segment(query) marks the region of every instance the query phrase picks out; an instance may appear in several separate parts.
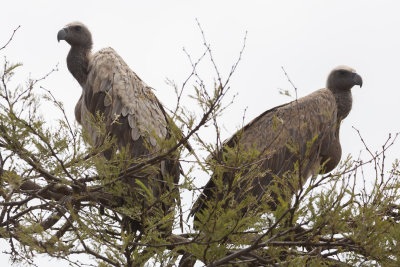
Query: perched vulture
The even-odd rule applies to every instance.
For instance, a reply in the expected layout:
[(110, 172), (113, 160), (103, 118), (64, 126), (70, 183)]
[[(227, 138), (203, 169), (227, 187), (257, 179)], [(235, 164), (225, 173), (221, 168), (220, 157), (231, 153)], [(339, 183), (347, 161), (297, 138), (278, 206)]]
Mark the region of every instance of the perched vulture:
[[(248, 151), (255, 148), (260, 154), (255, 161), (262, 175), (249, 178), (234, 188), (231, 187), (235, 176), (235, 172), (228, 168), (221, 174), (225, 192), (217, 191), (216, 187), (215, 174), (208, 182), (191, 210), (191, 214), (197, 219), (196, 213), (200, 212), (211, 202), (219, 201), (230, 192), (234, 192), (233, 197), (234, 203), (243, 200), (248, 194), (252, 194), (259, 202), (275, 177), (284, 177), (289, 172), (295, 170), (295, 166), (302, 166), (297, 170), (302, 178), (302, 184), (313, 174), (330, 172), (337, 166), (341, 158), (341, 147), (339, 137), (340, 123), (350, 112), (352, 105), (351, 88), (355, 85), (362, 86), (362, 78), (353, 69), (346, 66), (339, 66), (331, 71), (327, 79), (326, 88), (318, 90), (297, 100), (266, 111), (253, 120), (224, 143), (223, 152), (240, 144), (242, 151)], [(273, 201), (269, 203), (271, 208), (275, 209), (276, 195), (271, 194)], [(214, 158), (223, 153), (219, 152)]]
[[(155, 155), (160, 149), (157, 139), (167, 139), (171, 137), (168, 125), (168, 117), (162, 105), (153, 93), (151, 88), (147, 85), (133, 72), (119, 55), (111, 48), (104, 48), (92, 54), (92, 35), (86, 26), (79, 22), (74, 22), (67, 25), (57, 33), (58, 41), (65, 40), (71, 47), (67, 57), (67, 66), (72, 75), (79, 83), (82, 88), (82, 94), (75, 108), (75, 118), (89, 134), (95, 146), (101, 145), (103, 140), (93, 126), (91, 118), (98, 113), (103, 115), (107, 134), (115, 138), (119, 148), (127, 147), (132, 157), (145, 159)], [(138, 177), (131, 177), (127, 182), (134, 193), (137, 188), (137, 180), (149, 188), (156, 198), (170, 188), (171, 183), (177, 184), (179, 180), (179, 164), (175, 157), (161, 161), (158, 166), (160, 170), (155, 174), (142, 174)], [(137, 201), (142, 201), (142, 197), (136, 195)], [(166, 211), (171, 207), (165, 207)]]

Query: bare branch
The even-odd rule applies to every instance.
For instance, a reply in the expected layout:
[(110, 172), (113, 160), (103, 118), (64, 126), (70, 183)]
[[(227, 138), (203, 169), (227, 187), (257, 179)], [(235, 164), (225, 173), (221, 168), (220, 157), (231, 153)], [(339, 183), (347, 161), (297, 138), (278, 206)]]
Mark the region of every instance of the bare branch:
[(18, 27), (14, 29), (12, 34), (8, 41), (1, 47), (0, 46), (0, 51), (6, 48), (7, 46), (12, 40), (16, 32), (21, 26), (20, 24)]

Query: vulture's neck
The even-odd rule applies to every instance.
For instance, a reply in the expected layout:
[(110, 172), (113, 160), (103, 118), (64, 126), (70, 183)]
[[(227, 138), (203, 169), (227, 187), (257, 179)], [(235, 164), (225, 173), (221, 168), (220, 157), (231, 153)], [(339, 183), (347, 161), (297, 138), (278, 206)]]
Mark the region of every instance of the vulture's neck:
[(79, 84), (83, 87), (86, 82), (88, 73), (88, 67), (89, 59), (91, 52), (91, 48), (81, 47), (72, 46), (67, 57), (67, 66), (69, 70), (74, 77), (79, 83)]
[(337, 90), (331, 89), (335, 97), (337, 105), (338, 112), (337, 113), (338, 121), (340, 121), (347, 117), (351, 110), (352, 106), (352, 95), (350, 90)]

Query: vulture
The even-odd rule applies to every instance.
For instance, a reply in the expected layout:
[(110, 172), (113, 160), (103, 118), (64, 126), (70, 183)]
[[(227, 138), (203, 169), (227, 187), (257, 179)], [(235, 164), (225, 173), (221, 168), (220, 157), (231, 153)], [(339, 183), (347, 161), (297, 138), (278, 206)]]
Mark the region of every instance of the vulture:
[[(147, 159), (156, 155), (161, 149), (157, 139), (163, 140), (171, 138), (172, 134), (168, 126), (169, 118), (162, 105), (152, 91), (152, 88), (142, 81), (138, 76), (112, 48), (104, 48), (92, 54), (92, 38), (91, 33), (85, 25), (79, 22), (74, 22), (67, 25), (57, 33), (57, 39), (66, 41), (71, 47), (67, 57), (67, 67), (71, 74), (78, 82), (83, 90), (75, 108), (75, 116), (77, 121), (89, 135), (94, 146), (101, 146), (104, 140), (93, 125), (93, 118), (100, 114), (104, 119), (106, 134), (116, 139), (117, 148), (126, 147), (133, 159)], [(129, 190), (134, 195), (139, 186), (145, 185), (156, 198), (167, 190), (171, 190), (173, 184), (179, 183), (180, 168), (177, 158), (172, 157), (161, 161), (158, 165), (158, 170), (156, 174), (142, 173), (136, 177), (131, 177), (126, 180)], [(144, 198), (136, 194), (135, 201), (142, 203)], [(168, 212), (171, 207), (164, 207), (164, 212)], [(109, 158), (109, 153), (104, 153), (104, 157)]]
[[(228, 202), (234, 205), (240, 203), (250, 194), (260, 203), (268, 188), (277, 177), (281, 179), (290, 179), (288, 173), (297, 171), (301, 187), (309, 176), (326, 173), (333, 170), (338, 164), (341, 158), (342, 149), (340, 144), (339, 133), (341, 121), (347, 117), (352, 107), (352, 99), (351, 88), (356, 85), (362, 86), (362, 77), (351, 68), (346, 66), (338, 66), (330, 72), (324, 89), (320, 89), (306, 96), (266, 111), (254, 119), (230, 138), (224, 142), (221, 150), (213, 156), (214, 159), (226, 155), (229, 148), (240, 146), (240, 151), (245, 152), (254, 149), (259, 153), (253, 161), (260, 172), (256, 177), (250, 175), (234, 186), (232, 186), (238, 174), (230, 168), (226, 168), (222, 173), (223, 192), (217, 189), (217, 184), (215, 172), (192, 207), (190, 214), (198, 221), (198, 213), (207, 207), (221, 200), (229, 194), (234, 195)], [(272, 210), (276, 209), (278, 201), (278, 195), (274, 192), (269, 191), (270, 198), (267, 202)], [(291, 188), (297, 188), (286, 181)], [(281, 197), (286, 197), (284, 193), (279, 193)], [(293, 194), (295, 189), (291, 189), (289, 193)], [(242, 177), (246, 171), (242, 171)], [(285, 191), (278, 187), (280, 191)]]

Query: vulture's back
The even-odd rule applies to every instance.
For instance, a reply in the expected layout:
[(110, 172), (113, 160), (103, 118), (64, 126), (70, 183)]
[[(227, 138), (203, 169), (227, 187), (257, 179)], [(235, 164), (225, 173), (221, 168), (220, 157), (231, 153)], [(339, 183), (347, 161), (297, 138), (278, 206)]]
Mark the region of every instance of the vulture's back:
[(300, 144), (311, 140), (317, 135), (325, 134), (326, 135), (331, 133), (337, 120), (336, 109), (336, 103), (334, 95), (327, 89), (321, 89), (309, 95), (292, 102), (274, 108), (265, 112), (253, 120), (245, 126), (242, 134), (240, 131), (227, 141), (228, 146), (232, 146), (237, 140), (237, 135), (241, 136), (239, 142), (247, 148), (254, 146), (263, 154), (269, 154), (274, 151), (278, 151), (286, 146), (289, 139)]
[(110, 133), (117, 138), (118, 144), (123, 145), (131, 144), (132, 148), (133, 156), (143, 156), (147, 154), (144, 148), (144, 142), (147, 142), (149, 148), (154, 152), (159, 148), (155, 137), (165, 139), (168, 134), (168, 126), (167, 117), (161, 104), (153, 93), (151, 88), (144, 83), (128, 66), (118, 54), (111, 48), (104, 48), (93, 55), (89, 60), (88, 75), (87, 81), (83, 89), (82, 98), (78, 104), (86, 106), (81, 111), (81, 117), (76, 119), (82, 122), (85, 128), (90, 128), (90, 124), (85, 118), (84, 111), (86, 110), (93, 114), (97, 112), (104, 114), (106, 126)]
[[(77, 119), (91, 136), (95, 146), (101, 145), (104, 141), (99, 135), (91, 122), (91, 117), (100, 114), (104, 117), (106, 133), (115, 138), (119, 148), (126, 147), (134, 160), (147, 159), (161, 153), (158, 139), (163, 140), (171, 137), (169, 130), (168, 117), (162, 105), (153, 93), (151, 88), (144, 83), (128, 66), (120, 56), (111, 48), (105, 48), (92, 55), (89, 60), (87, 80), (83, 87), (82, 95), (76, 106), (75, 113)], [(153, 193), (154, 197), (158, 198), (164, 193), (171, 192), (179, 180), (179, 174), (180, 166), (176, 155), (171, 155), (171, 157), (161, 161), (156, 167), (139, 173), (135, 173), (132, 177), (127, 177), (124, 181), (130, 186), (132, 193), (137, 191), (139, 181)], [(146, 200), (137, 193), (133, 193), (134, 198), (133, 202), (141, 203)], [(165, 211), (169, 211), (171, 202), (163, 206)]]
[[(294, 169), (294, 164), (299, 161), (303, 162), (302, 176), (306, 178), (317, 171), (321, 163), (329, 159), (330, 165), (336, 166), (340, 159), (341, 153), (338, 135), (339, 126), (337, 122), (337, 110), (335, 98), (331, 91), (327, 89), (321, 89), (309, 95), (292, 102), (276, 107), (265, 112), (253, 120), (224, 143), (227, 147), (233, 147), (238, 144), (242, 146), (245, 151), (255, 148), (260, 154), (258, 158), (254, 163), (259, 166), (261, 171), (267, 172), (264, 176), (251, 179), (251, 190), (243, 190), (243, 185), (235, 190), (235, 199), (239, 201), (246, 197), (249, 192), (260, 200), (263, 195), (275, 175), (280, 177), (286, 172)], [(211, 178), (203, 192), (194, 205), (191, 213), (195, 214), (202, 206), (204, 201), (209, 198), (214, 198), (215, 184)], [(229, 170), (223, 176), (224, 184), (231, 184), (235, 175)]]

